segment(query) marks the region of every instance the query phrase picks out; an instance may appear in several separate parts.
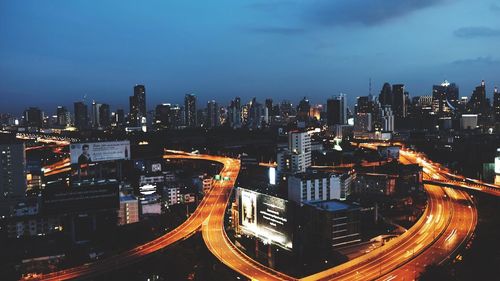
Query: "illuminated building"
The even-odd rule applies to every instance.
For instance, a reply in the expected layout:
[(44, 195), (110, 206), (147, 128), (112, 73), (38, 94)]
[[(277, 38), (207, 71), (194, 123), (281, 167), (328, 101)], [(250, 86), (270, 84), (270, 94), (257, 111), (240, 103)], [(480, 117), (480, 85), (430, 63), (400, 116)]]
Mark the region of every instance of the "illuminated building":
[(4, 211), (8, 210), (11, 203), (23, 198), (25, 195), (27, 185), (27, 181), (25, 173), (26, 160), (24, 143), (16, 140), (14, 136), (7, 135), (9, 136), (0, 136), (0, 213), (5, 214)]
[(338, 199), (345, 200), (351, 192), (351, 188), (352, 182), (355, 177), (355, 173), (345, 173), (341, 174), (333, 173), (325, 173), (313, 171), (309, 171), (302, 173), (298, 173), (291, 175), (288, 179), (288, 199), (297, 203), (309, 202), (313, 201)]
[(498, 88), (496, 86), (494, 89), (493, 99), (493, 103), (495, 120), (496, 122), (500, 122), (500, 92), (498, 92)]
[(146, 94), (144, 85), (134, 85), (134, 93), (132, 97), (131, 95), (129, 99), (130, 107), (130, 125), (134, 127), (138, 127), (142, 126), (146, 124), (145, 119), (147, 117), (146, 102)]
[(66, 127), (70, 125), (71, 121), (70, 114), (66, 107), (62, 106), (58, 106), (56, 111), (57, 119), (57, 125), (62, 127)]
[(195, 95), (193, 94), (187, 94), (185, 95), (184, 104), (185, 124), (186, 126), (191, 128), (197, 126), (197, 109), (196, 105), (197, 99)]
[(477, 128), (478, 124), (478, 115), (476, 114), (462, 114), (461, 118), (460, 119), (460, 128), (463, 130), (468, 130)]
[(131, 195), (120, 195), (120, 207), (118, 211), (118, 224), (121, 225), (129, 224), (134, 223), (139, 221), (139, 203), (137, 198), (135, 198)]
[(459, 90), (458, 86), (454, 83), (449, 83), (448, 81), (444, 81), (442, 84), (433, 86), (432, 95), (432, 111), (440, 115), (449, 115), (454, 108), (458, 105), (459, 99), (458, 101), (459, 95)]
[(220, 113), (218, 105), (216, 101), (212, 100), (207, 103), (207, 127), (210, 128), (214, 128), (220, 126)]

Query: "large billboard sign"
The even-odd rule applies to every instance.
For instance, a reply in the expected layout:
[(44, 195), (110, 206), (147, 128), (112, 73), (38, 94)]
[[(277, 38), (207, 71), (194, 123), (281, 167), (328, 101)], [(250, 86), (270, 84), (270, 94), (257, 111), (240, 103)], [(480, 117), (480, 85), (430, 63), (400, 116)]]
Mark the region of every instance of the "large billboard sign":
[(111, 142), (97, 142), (79, 143), (75, 143), (70, 145), (70, 152), (71, 164), (89, 164), (95, 162), (109, 161), (120, 160), (130, 160), (130, 141), (113, 141)]
[(399, 146), (379, 146), (377, 149), (382, 158), (384, 158), (388, 160), (398, 160), (399, 158), (399, 152), (401, 147)]
[(292, 232), (287, 211), (287, 200), (259, 193), (238, 187), (238, 192), (240, 219), (239, 223), (242, 231), (246, 234), (255, 236), (267, 243), (272, 243), (289, 250), (292, 250)]
[(500, 148), (498, 148), (496, 153), (495, 160), (495, 174), (500, 175)]

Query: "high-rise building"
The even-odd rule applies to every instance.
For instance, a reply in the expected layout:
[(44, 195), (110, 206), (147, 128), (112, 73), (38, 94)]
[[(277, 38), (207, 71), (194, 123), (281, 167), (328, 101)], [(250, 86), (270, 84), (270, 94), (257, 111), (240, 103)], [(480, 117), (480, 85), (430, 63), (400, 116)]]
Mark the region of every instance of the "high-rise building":
[(57, 119), (57, 125), (63, 127), (69, 126), (71, 122), (70, 115), (69, 111), (63, 106), (58, 106), (56, 111)]
[(308, 132), (293, 131), (289, 133), (288, 147), (291, 154), (291, 168), (292, 172), (305, 172), (307, 167), (311, 166), (311, 139)]
[(372, 123), (373, 125), (372, 118), (372, 114), (370, 113), (358, 113), (355, 115), (354, 122), (354, 131), (357, 132), (368, 132), (372, 131)]
[(233, 100), (232, 100), (228, 109), (228, 118), (229, 126), (233, 128), (239, 128), (242, 126), (241, 115), (241, 98), (237, 97)]
[(327, 100), (327, 125), (342, 125), (347, 123), (347, 108), (345, 94), (339, 94), (339, 95)]
[(499, 92), (497, 87), (495, 87), (494, 90), (493, 99), (493, 103), (495, 120), (496, 122), (500, 122), (500, 92)]
[(124, 125), (125, 123), (125, 113), (123, 109), (117, 109), (113, 122), (115, 123), (115, 125), (120, 127)]
[(215, 100), (212, 100), (207, 103), (207, 124), (206, 124), (208, 128), (212, 128), (220, 126), (220, 113), (218, 105)]
[(24, 198), (27, 185), (25, 170), (26, 165), (25, 146), (23, 142), (16, 140), (15, 136), (11, 135), (1, 135), (0, 138), (0, 207), (2, 215), (5, 215), (4, 203), (8, 203), (9, 201)]
[(303, 121), (307, 121), (309, 118), (310, 108), (311, 108), (309, 100), (305, 97), (299, 102), (299, 103), (297, 107), (297, 116), (298, 120)]
[(75, 121), (74, 119), (75, 126), (78, 130), (82, 130), (87, 129), (89, 124), (88, 119), (88, 108), (86, 104), (82, 102), (75, 102), (74, 105), (74, 109)]
[(186, 94), (185, 96), (184, 103), (185, 123), (186, 127), (195, 127), (198, 125), (197, 122), (197, 106), (196, 108), (197, 99), (195, 95), (191, 94)]
[(43, 113), (39, 108), (35, 107), (30, 107), (24, 111), (24, 117), (25, 125), (31, 127), (41, 128), (43, 125)]
[(351, 192), (351, 187), (356, 174), (352, 173), (335, 174), (337, 173), (325, 173), (313, 171), (307, 171), (309, 172), (297, 173), (289, 177), (288, 182), (288, 199), (297, 203), (301, 204), (301, 203), (334, 199), (345, 200)]
[(100, 126), (100, 109), (102, 104), (98, 103), (97, 104), (94, 100), (92, 103), (91, 124), (92, 123), (92, 128), (99, 128)]
[(471, 97), (467, 104), (468, 112), (472, 113), (477, 114), (481, 117), (480, 118), (485, 116), (488, 112), (489, 108), (490, 107), (489, 102), (486, 97), (485, 81), (483, 79), (480, 86), (477, 86), (473, 92)]
[(110, 127), (111, 123), (111, 113), (109, 104), (101, 104), (99, 108), (99, 120), (98, 118), (99, 123), (99, 127), (106, 129)]
[(134, 95), (129, 97), (130, 105), (130, 122), (131, 126), (136, 126), (134, 127), (142, 126), (146, 124), (147, 111), (146, 106), (146, 94), (144, 85), (134, 85)]
[(450, 83), (445, 80), (442, 84), (433, 86), (432, 97), (432, 109), (436, 114), (441, 115), (450, 115), (453, 110), (457, 107), (459, 100), (459, 90), (458, 86), (454, 83)]
[(398, 118), (405, 118), (407, 114), (407, 109), (405, 93), (405, 86), (402, 84), (394, 84), (392, 88), (392, 95), (393, 99), (392, 108), (394, 115)]
[(393, 98), (392, 89), (390, 84), (386, 82), (383, 86), (381, 91), (379, 95), (379, 101), (382, 106), (387, 105), (392, 106), (393, 102)]
[(278, 113), (274, 112), (273, 103), (273, 99), (269, 98), (265, 100), (265, 105), (268, 110), (268, 112), (269, 116), (273, 116), (278, 115), (276, 114)]

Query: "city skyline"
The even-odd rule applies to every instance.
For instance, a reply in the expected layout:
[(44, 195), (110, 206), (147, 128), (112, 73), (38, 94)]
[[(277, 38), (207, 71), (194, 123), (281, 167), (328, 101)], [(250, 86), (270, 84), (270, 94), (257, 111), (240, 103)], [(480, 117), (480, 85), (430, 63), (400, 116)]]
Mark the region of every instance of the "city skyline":
[[(90, 6), (77, 2), (65, 2), (24, 5), (13, 3), (1, 3), (0, 33), (8, 44), (0, 44), (2, 87), (0, 111), (18, 114), (27, 107), (26, 100), (35, 100), (42, 109), (52, 108), (59, 104), (69, 105), (86, 95), (88, 99), (110, 104), (119, 108), (127, 108), (127, 99), (134, 84), (144, 84), (148, 89), (148, 108), (163, 102), (181, 103), (185, 93), (195, 93), (201, 104), (213, 99), (223, 103), (239, 95), (244, 99), (272, 97), (276, 100), (288, 99), (297, 100), (306, 95), (313, 103), (321, 103), (333, 95), (346, 94), (351, 107), (356, 96), (368, 95), (368, 80), (372, 78), (372, 93), (376, 94), (385, 82), (404, 83), (411, 96), (430, 95), (433, 86), (445, 79), (456, 82), (461, 89), (461, 96), (468, 96), (481, 79), (487, 80), (487, 97), (500, 82), (496, 76), (500, 65), (495, 49), (500, 36), (498, 27), (499, 2), (491, 1), (479, 4), (472, 1), (425, 1), (418, 4), (378, 1), (373, 4), (365, 4), (360, 1), (318, 1), (313, 5), (300, 1), (249, 2), (220, 5), (181, 3), (125, 3)], [(369, 5), (383, 6), (385, 10), (379, 13)], [(445, 21), (440, 20), (443, 14), (454, 14)], [(8, 100), (9, 96), (20, 97), (14, 101)], [(142, 21), (128, 21), (136, 16)], [(439, 44), (448, 48), (436, 48)]]

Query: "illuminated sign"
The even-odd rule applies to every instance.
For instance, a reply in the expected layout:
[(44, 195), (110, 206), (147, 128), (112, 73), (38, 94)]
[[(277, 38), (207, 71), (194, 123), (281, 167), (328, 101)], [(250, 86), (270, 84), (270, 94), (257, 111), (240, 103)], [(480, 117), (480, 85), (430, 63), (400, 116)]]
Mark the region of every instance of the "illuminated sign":
[(398, 160), (399, 158), (399, 156), (400, 146), (379, 146), (377, 149), (380, 155), (384, 158), (388, 160), (392, 160), (393, 159)]
[(270, 167), (269, 170), (269, 184), (274, 185), (276, 184), (276, 168), (274, 167)]
[(255, 236), (266, 243), (272, 243), (289, 250), (292, 249), (291, 223), (289, 221), (287, 210), (288, 201), (283, 199), (259, 193), (238, 187), (239, 208), (240, 216), (240, 226), (244, 234)]
[(500, 175), (500, 148), (498, 148), (497, 151), (495, 159), (495, 173), (498, 175)]
[(121, 160), (130, 160), (130, 141), (116, 141), (112, 142), (98, 142), (80, 143), (70, 144), (70, 154), (71, 164), (88, 164), (94, 162), (108, 161)]

